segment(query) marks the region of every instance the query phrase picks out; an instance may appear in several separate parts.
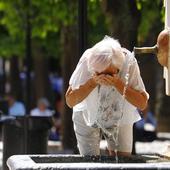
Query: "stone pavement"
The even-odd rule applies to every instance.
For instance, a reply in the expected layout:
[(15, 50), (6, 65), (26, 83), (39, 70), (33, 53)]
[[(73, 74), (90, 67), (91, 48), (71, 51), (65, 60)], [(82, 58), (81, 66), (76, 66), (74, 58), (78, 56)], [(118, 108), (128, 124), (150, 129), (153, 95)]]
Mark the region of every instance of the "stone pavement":
[(157, 132), (157, 138), (159, 139), (152, 142), (136, 142), (135, 146), (137, 154), (154, 154), (156, 153), (161, 154), (167, 152), (167, 150), (169, 150), (168, 146), (170, 146), (170, 133), (163, 133), (159, 132), (158, 134)]
[(2, 151), (3, 148), (2, 141), (0, 141), (0, 170), (2, 170), (2, 153), (3, 149)]
[(170, 147), (170, 141), (168, 140), (164, 141), (160, 141), (156, 140), (152, 142), (136, 142), (136, 144), (135, 145), (137, 154), (162, 154), (166, 152), (168, 148), (169, 145)]

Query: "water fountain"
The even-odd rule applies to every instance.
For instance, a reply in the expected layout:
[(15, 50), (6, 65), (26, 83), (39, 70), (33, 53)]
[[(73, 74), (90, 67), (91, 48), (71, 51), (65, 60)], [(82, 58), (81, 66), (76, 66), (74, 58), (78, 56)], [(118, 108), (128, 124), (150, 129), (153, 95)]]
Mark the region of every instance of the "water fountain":
[[(105, 156), (91, 156), (71, 155), (67, 155), (59, 154), (57, 155), (15, 155), (10, 157), (7, 162), (8, 166), (11, 170), (16, 170), (18, 169), (23, 170), (40, 169), (44, 170), (49, 169), (53, 170), (58, 169), (98, 169), (104, 170), (105, 169), (109, 170), (110, 169), (150, 169), (148, 170), (157, 169), (166, 169), (166, 170), (170, 169), (170, 157), (159, 154), (149, 155), (142, 155), (120, 156), (115, 157)], [(170, 20), (166, 19), (166, 29), (159, 34), (157, 43), (155, 46), (148, 48), (134, 48), (134, 54), (145, 53), (153, 53), (157, 55), (158, 61), (164, 68), (165, 73), (164, 76), (166, 79), (166, 94), (170, 96), (170, 55), (169, 51), (170, 47), (169, 36), (170, 38), (170, 32), (168, 28), (170, 27)], [(170, 1), (166, 0), (166, 18), (170, 17), (170, 6)], [(97, 120), (96, 124), (107, 134), (107, 129), (103, 128), (103, 127)], [(116, 129), (115, 136), (112, 136), (116, 142), (118, 132)], [(128, 72), (126, 75), (127, 81), (128, 85)], [(124, 88), (124, 95), (126, 91), (126, 87)], [(119, 125), (119, 119), (117, 123)]]
[[(115, 157), (111, 156), (102, 155), (100, 156), (91, 156), (71, 155), (67, 155), (60, 154), (56, 155), (15, 155), (10, 157), (7, 162), (8, 167), (12, 170), (16, 170), (18, 169), (23, 170), (30, 169), (40, 169), (44, 170), (49, 169), (53, 170), (58, 169), (94, 169), (92, 170), (100, 169), (104, 170), (105, 169), (109, 170), (110, 169), (139, 169), (137, 170), (144, 169), (170, 169), (170, 157), (166, 156), (163, 156), (159, 154), (149, 155), (138, 155), (124, 156), (120, 156), (116, 155)], [(126, 85), (124, 89), (121, 105), (121, 114), (117, 119), (115, 122), (115, 129), (114, 133), (110, 133), (107, 128), (106, 129), (103, 125), (100, 117), (97, 117), (95, 122), (98, 127), (101, 128), (105, 135), (109, 135), (117, 144), (118, 129), (119, 123), (123, 114), (123, 109), (125, 98), (126, 89), (128, 84), (129, 70), (128, 72), (130, 65), (131, 65), (133, 60), (128, 60), (130, 61), (127, 63), (127, 67), (128, 66), (126, 71), (125, 78)], [(143, 49), (135, 48), (134, 53), (138, 53), (142, 51), (146, 52), (146, 49), (142, 48)], [(158, 47), (153, 47), (152, 51), (157, 48)], [(90, 124), (92, 122), (86, 122)]]
[(40, 169), (45, 170), (49, 169), (53, 170), (60, 169), (66, 170), (67, 169), (75, 169), (79, 170), (84, 169), (98, 170), (121, 169), (151, 169), (149, 170), (156, 169), (166, 169), (166, 170), (170, 169), (170, 164), (169, 159), (164, 158), (158, 155), (135, 155), (123, 157), (118, 156), (118, 164), (117, 162), (115, 158), (116, 157), (102, 156), (91, 156), (69, 155), (14, 155), (9, 158), (7, 162), (8, 166), (11, 170), (29, 170), (27, 169), (31, 170)]

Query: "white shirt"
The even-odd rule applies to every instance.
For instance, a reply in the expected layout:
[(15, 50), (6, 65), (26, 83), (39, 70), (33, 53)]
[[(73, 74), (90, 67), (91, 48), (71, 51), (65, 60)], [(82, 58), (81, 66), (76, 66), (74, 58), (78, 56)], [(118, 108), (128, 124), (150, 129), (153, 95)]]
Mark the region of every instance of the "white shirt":
[[(115, 111), (113, 111), (111, 117), (107, 120), (111, 120), (112, 115), (113, 119), (119, 114), (119, 117), (121, 117), (120, 123), (123, 124), (130, 124), (135, 122), (141, 119), (136, 107), (130, 103), (115, 89), (114, 88), (114, 92), (110, 90), (114, 87), (110, 88), (111, 87), (102, 87), (101, 85), (100, 92), (98, 92), (98, 87), (95, 88), (82, 102), (77, 105), (73, 107), (73, 111), (83, 111), (83, 115), (87, 125), (92, 126), (96, 120), (96, 119), (100, 117), (101, 119), (101, 113), (99, 116), (99, 109), (101, 102), (98, 101), (103, 97), (106, 99), (107, 98), (109, 94), (110, 95), (108, 99), (104, 102), (110, 107), (112, 106), (110, 105), (116, 105), (112, 108), (117, 107), (116, 112), (120, 112), (116, 113), (114, 117), (113, 115)], [(128, 86), (132, 87), (132, 88), (141, 92), (145, 92), (148, 98), (149, 98), (149, 94), (146, 92), (144, 84), (142, 79), (140, 75), (140, 71), (136, 60), (133, 56), (129, 51), (125, 49), (126, 56), (126, 60), (124, 64), (124, 66), (119, 76), (124, 82), (125, 84), (127, 76), (129, 76), (128, 79)], [(131, 65), (128, 65), (128, 64), (130, 60)], [(105, 98), (104, 96), (105, 93)]]
[(52, 116), (52, 111), (48, 109), (44, 110), (46, 111), (41, 111), (40, 109), (36, 108), (32, 110), (31, 111), (30, 115), (33, 116), (43, 116), (41, 117), (46, 116), (44, 117), (48, 116), (46, 117), (50, 116), (48, 117)]

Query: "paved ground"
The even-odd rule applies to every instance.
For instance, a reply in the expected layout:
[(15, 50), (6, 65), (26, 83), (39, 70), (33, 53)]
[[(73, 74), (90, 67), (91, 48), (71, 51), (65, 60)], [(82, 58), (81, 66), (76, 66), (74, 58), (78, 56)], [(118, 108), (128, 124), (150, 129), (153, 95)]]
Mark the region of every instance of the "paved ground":
[(136, 144), (135, 145), (137, 154), (152, 154), (157, 153), (161, 154), (167, 152), (170, 148), (167, 146), (170, 146), (170, 133), (158, 133), (157, 136), (159, 140), (156, 140), (152, 142), (136, 142)]
[[(160, 139), (152, 142), (136, 142), (135, 148), (136, 146), (136, 153), (139, 154), (148, 154), (163, 153), (167, 151), (168, 146), (170, 146), (170, 133), (159, 133), (158, 135)], [(48, 144), (48, 153), (51, 154), (62, 153), (62, 150), (60, 142), (55, 142), (49, 141)], [(0, 170), (2, 170), (2, 154), (3, 146), (2, 141), (0, 141)], [(102, 142), (101, 144), (104, 149), (105, 146), (105, 142)]]
[(2, 148), (3, 150), (2, 142), (0, 140), (0, 170), (2, 170)]
[(169, 140), (163, 141), (158, 141), (156, 140), (152, 142), (136, 142), (136, 150), (137, 154), (157, 154), (155, 153), (161, 154), (165, 153), (170, 145), (170, 141)]

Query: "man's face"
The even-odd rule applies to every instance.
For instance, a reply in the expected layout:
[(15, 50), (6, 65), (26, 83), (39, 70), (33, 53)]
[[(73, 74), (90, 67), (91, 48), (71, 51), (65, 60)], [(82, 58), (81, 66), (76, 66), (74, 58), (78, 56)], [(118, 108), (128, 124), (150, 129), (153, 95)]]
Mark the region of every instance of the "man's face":
[(119, 70), (118, 68), (117, 68), (113, 65), (109, 65), (106, 69), (101, 72), (100, 73), (96, 72), (97, 75), (102, 74), (108, 74), (112, 76), (112, 75), (117, 74), (118, 74)]

